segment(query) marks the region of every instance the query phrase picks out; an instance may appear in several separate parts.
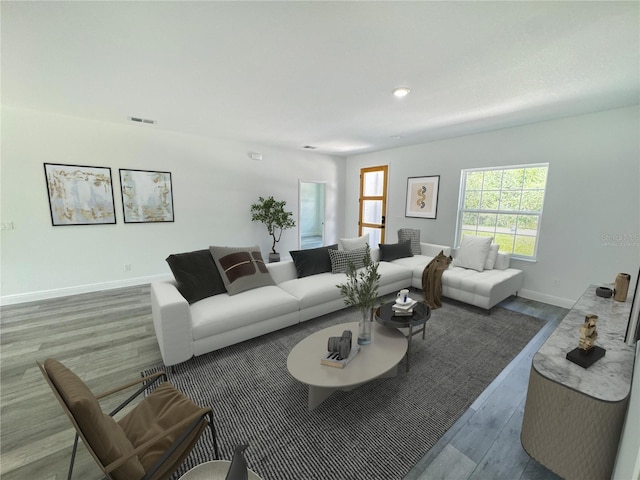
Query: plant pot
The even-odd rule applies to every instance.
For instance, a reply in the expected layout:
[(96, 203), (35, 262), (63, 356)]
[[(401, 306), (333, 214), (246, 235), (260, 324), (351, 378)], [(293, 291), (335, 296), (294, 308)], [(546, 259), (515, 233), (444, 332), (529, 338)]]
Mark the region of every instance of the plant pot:
[(269, 263), (279, 262), (280, 260), (280, 254), (278, 253), (269, 253)]

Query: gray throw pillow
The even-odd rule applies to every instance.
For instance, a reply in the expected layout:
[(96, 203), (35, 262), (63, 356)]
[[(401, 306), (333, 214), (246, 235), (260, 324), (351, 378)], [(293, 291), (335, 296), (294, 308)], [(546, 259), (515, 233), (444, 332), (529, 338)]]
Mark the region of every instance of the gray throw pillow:
[(415, 255), (421, 255), (420, 236), (420, 230), (407, 228), (403, 228), (398, 230), (398, 242), (401, 243), (409, 239), (411, 243), (411, 252)]
[(259, 247), (257, 246), (241, 248), (211, 246), (210, 249), (211, 254), (217, 266), (228, 293), (232, 295), (248, 290), (263, 286), (276, 285), (268, 270), (263, 260)]
[(364, 266), (364, 259), (367, 254), (367, 247), (350, 250), (329, 250), (330, 262), (331, 260), (332, 273), (344, 273), (347, 271), (349, 262), (353, 263), (356, 269)]

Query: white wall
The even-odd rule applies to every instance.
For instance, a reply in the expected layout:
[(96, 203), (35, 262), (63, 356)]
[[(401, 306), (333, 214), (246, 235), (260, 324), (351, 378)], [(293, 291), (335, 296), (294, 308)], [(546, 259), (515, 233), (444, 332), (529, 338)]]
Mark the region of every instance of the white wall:
[[(271, 195), (287, 202), (286, 206), (298, 219), (298, 180), (326, 181), (327, 187), (326, 241), (333, 243), (341, 235), (344, 223), (343, 215), (345, 166), (344, 158), (177, 134), (146, 125), (106, 123), (19, 109), (2, 107), (1, 188), (0, 220), (4, 223), (13, 222), (14, 229), (1, 231), (0, 300), (6, 304), (147, 282), (171, 274), (165, 260), (169, 254), (218, 245), (241, 246), (259, 243), (265, 259), (272, 243), (264, 225), (250, 221), (249, 207), (258, 197)], [(116, 208), (117, 225), (73, 226), (51, 226), (43, 162), (111, 167)], [(175, 223), (123, 224), (118, 168), (170, 171), (172, 175)], [(277, 249), (285, 256), (289, 250), (298, 249), (298, 227), (284, 232)], [(250, 151), (263, 153), (263, 161), (250, 160)], [(125, 272), (125, 264), (132, 265), (131, 271)]]
[[(465, 168), (550, 162), (537, 262), (512, 261), (512, 266), (525, 270), (524, 285), (520, 295), (553, 304), (570, 307), (589, 284), (613, 283), (618, 272), (626, 272), (635, 277), (640, 266), (640, 128), (638, 107), (631, 107), (451, 139), (415, 146), (350, 157), (347, 165), (345, 234), (353, 237), (357, 232), (358, 175), (361, 167), (389, 164), (389, 197), (387, 217), (387, 243), (397, 242), (397, 228), (420, 228), (423, 241), (452, 245), (454, 241), (461, 169)], [(407, 177), (441, 175), (437, 216), (435, 220), (404, 217)], [(552, 287), (554, 279), (558, 281), (559, 288)]]

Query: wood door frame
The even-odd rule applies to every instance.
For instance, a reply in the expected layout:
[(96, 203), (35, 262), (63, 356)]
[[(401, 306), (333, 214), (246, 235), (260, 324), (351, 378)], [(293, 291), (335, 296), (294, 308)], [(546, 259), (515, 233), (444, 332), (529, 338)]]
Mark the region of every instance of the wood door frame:
[[(384, 243), (385, 235), (387, 204), (388, 165), (381, 165), (383, 166), (368, 167), (360, 169), (359, 209), (358, 228), (358, 235), (361, 236), (363, 227), (374, 228), (378, 228), (381, 230), (380, 243)], [(382, 196), (364, 196), (364, 174), (376, 171), (382, 171), (384, 175), (383, 190)], [(363, 206), (365, 200), (382, 200), (382, 223), (380, 224), (365, 223), (362, 219), (363, 215)]]

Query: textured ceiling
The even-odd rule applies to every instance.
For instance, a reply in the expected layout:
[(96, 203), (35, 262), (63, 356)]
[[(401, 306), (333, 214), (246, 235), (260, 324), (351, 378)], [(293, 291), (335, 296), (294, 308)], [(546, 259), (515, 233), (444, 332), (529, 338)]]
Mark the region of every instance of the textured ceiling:
[[(379, 150), (587, 112), (638, 104), (640, 92), (640, 15), (638, 2), (203, 2), (1, 2), (2, 27), (2, 104), (125, 124), (129, 115), (157, 120), (157, 126), (132, 125), (132, 128), (154, 128), (298, 149), (306, 145), (317, 146), (317, 151), (342, 155)], [(392, 89), (403, 84), (411, 88), (411, 94), (402, 100), (391, 96)]]

